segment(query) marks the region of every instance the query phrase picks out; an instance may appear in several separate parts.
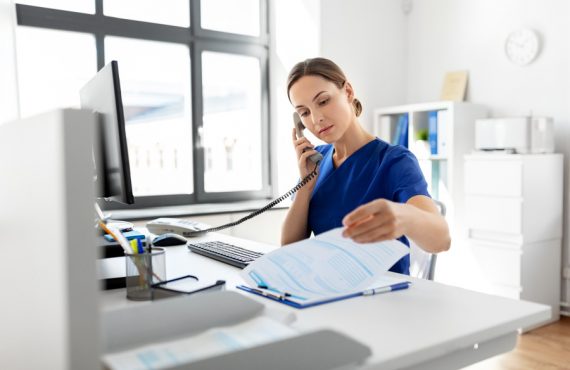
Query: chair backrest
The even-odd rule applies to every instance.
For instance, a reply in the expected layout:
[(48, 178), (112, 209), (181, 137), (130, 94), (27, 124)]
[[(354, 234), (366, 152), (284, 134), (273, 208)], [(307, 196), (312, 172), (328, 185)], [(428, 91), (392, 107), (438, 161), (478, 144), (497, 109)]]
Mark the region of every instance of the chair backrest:
[[(410, 240), (410, 275), (414, 277), (431, 280), (434, 280), (436, 262), (437, 260), (437, 255), (426, 252)], [(434, 199), (434, 201), (439, 210), (440, 214), (445, 217), (446, 211), (446, 207), (443, 202)]]

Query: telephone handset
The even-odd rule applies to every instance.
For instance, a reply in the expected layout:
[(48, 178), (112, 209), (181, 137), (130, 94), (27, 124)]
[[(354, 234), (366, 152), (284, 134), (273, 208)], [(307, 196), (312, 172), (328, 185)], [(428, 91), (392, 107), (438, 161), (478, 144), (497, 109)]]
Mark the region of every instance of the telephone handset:
[[(304, 137), (303, 131), (305, 128), (298, 113), (297, 112), (293, 112), (293, 118), (296, 135), (298, 139)], [(309, 157), (309, 160), (318, 165), (323, 158), (323, 157), (321, 153), (315, 153)], [(304, 149), (303, 151), (307, 150), (308, 149)]]
[[(148, 229), (155, 234), (165, 232), (172, 232), (167, 230), (177, 230), (175, 232), (181, 234), (186, 237), (190, 237), (199, 236), (208, 232), (214, 232), (238, 225), (272, 208), (279, 203), (292, 195), (312, 180), (317, 174), (317, 168), (323, 157), (321, 153), (317, 153), (310, 156), (309, 160), (315, 164), (313, 171), (306, 176), (294, 187), (286, 193), (271, 202), (265, 206), (251, 213), (236, 221), (216, 227), (209, 228), (203, 224), (201, 228), (197, 223), (181, 220), (166, 218), (150, 221), (147, 225)], [(294, 112), (293, 117), (297, 138), (303, 137), (303, 132), (304, 127), (298, 114)]]

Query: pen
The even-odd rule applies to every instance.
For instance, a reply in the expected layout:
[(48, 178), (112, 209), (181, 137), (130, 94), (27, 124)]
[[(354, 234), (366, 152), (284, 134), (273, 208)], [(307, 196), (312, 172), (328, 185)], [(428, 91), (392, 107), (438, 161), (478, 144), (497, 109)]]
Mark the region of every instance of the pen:
[(141, 239), (137, 238), (136, 241), (137, 239), (137, 245), (138, 253), (140, 254), (144, 253), (143, 244)]
[(306, 298), (295, 295), (287, 292), (283, 292), (278, 290), (274, 288), (269, 287), (266, 285), (262, 284), (258, 284), (258, 288), (261, 290), (266, 291), (272, 291), (278, 294), (284, 299), (289, 297), (298, 299), (302, 300), (306, 300)]
[(263, 289), (249, 288), (250, 290), (263, 296), (271, 298), (282, 301), (283, 300), (285, 300), (287, 296), (284, 294), (279, 294), (271, 293), (268, 291)]
[(408, 288), (410, 284), (409, 282), (403, 282), (383, 287), (381, 287), (372, 289), (368, 289), (363, 291), (362, 295), (367, 296), (389, 292)]

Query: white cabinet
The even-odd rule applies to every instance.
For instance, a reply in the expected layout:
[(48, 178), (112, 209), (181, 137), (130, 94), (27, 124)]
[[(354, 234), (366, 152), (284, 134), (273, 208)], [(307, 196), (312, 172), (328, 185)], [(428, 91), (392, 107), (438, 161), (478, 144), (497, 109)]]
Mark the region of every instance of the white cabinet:
[(467, 239), (466, 247), (474, 267), (467, 287), (492, 294), (547, 304), (552, 307), (553, 320), (557, 320), (559, 316), (561, 269), (563, 158), (561, 154), (481, 154), (465, 155), (465, 184)]
[[(470, 103), (461, 102), (442, 101), (438, 102), (406, 105), (391, 107), (379, 108), (374, 111), (374, 125), (373, 130), (376, 136), (385, 141), (392, 143), (399, 137), (398, 123), (403, 115), (407, 116), (408, 125), (407, 136), (408, 147), (417, 157), (429, 187), (429, 191), (433, 198), (443, 201), (447, 207), (447, 218), (453, 234), (459, 235), (464, 233), (464, 190), (463, 157), (474, 149), (474, 134), (475, 119), (487, 117), (487, 110), (484, 106)], [(437, 146), (436, 154), (431, 154), (429, 137), (425, 140), (430, 131), (430, 118), (433, 114), (437, 118), (436, 123), (437, 140), (433, 143)]]

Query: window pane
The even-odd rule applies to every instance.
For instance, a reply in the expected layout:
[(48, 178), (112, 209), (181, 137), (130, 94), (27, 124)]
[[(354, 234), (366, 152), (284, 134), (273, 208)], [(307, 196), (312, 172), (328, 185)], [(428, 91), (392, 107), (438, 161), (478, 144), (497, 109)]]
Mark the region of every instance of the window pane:
[(260, 0), (201, 0), (201, 27), (205, 29), (254, 36), (260, 36)]
[(87, 81), (91, 79), (97, 72), (95, 39), (92, 35), (80, 33), (18, 26), (16, 30), (18, 67), (18, 80), (21, 110), (22, 116), (28, 116), (57, 108), (68, 107), (79, 107), (79, 91)]
[(105, 53), (107, 61), (117, 60), (119, 68), (128, 142), (134, 196), (176, 194), (187, 194), (193, 192), (192, 142), (191, 119), (190, 59), (188, 47), (184, 45), (110, 37), (105, 37)]
[(189, 0), (172, 0), (166, 1), (144, 0), (104, 0), (104, 14), (108, 16), (140, 21), (185, 27), (189, 27), (190, 23)]
[(203, 52), (202, 57), (204, 106), (203, 141), (205, 157), (205, 192), (219, 192), (253, 190), (260, 190), (262, 186), (261, 81), (261, 72), (259, 59), (253, 57), (211, 52)]
[(37, 6), (48, 8), (79, 12), (86, 13), (95, 14), (95, 0), (16, 0), (15, 3)]

